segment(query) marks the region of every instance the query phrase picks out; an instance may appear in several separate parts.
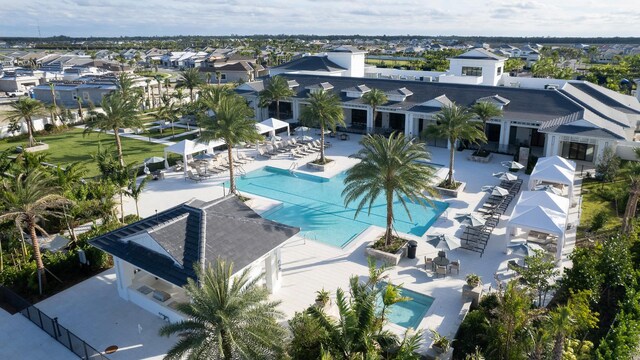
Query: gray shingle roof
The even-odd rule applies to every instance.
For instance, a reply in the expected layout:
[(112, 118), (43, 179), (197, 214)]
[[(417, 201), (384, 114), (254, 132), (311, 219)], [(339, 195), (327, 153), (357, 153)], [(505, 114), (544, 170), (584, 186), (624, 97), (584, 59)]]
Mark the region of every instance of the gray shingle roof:
[(327, 56), (305, 56), (298, 59), (293, 60), (284, 64), (274, 67), (274, 69), (284, 69), (288, 71), (321, 71), (332, 72), (344, 70), (348, 70), (330, 60), (329, 60)]
[[(210, 202), (190, 201), (134, 223), (90, 240), (90, 244), (178, 286), (186, 285), (188, 278), (196, 278), (194, 266), (204, 256), (205, 262), (211, 262), (219, 257), (233, 262), (236, 270), (242, 269), (280, 245), (299, 232), (299, 228), (295, 228), (264, 219), (236, 197), (232, 196)], [(148, 236), (170, 256), (137, 244), (133, 238), (137, 236)]]

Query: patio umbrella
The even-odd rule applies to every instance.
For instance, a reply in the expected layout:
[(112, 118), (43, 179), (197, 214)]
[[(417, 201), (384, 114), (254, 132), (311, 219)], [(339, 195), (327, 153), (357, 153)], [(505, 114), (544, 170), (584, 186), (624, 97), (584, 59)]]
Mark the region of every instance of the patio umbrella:
[(482, 216), (481, 214), (474, 212), (470, 212), (472, 213), (457, 214), (454, 218), (455, 220), (459, 222), (463, 225), (471, 226), (472, 227), (476, 227), (484, 225), (486, 221)]
[(512, 241), (507, 247), (510, 249), (512, 254), (517, 254), (525, 256), (533, 255), (537, 251), (546, 251), (542, 247), (536, 244), (525, 241)]
[(269, 141), (273, 143), (274, 142), (280, 141), (283, 139), (279, 136), (272, 136), (268, 138)]
[(426, 242), (438, 249), (448, 250), (452, 250), (457, 248), (461, 246), (460, 239), (451, 235), (438, 233), (436, 234), (427, 235)]
[(202, 153), (193, 157), (194, 159), (199, 160), (207, 160), (215, 158), (215, 155), (213, 154), (206, 153)]
[(505, 161), (500, 163), (502, 164), (501, 165), (509, 169), (514, 169), (519, 170), (524, 168), (525, 166), (515, 161)]
[(308, 136), (301, 136), (297, 137), (297, 140), (305, 142), (312, 141), (313, 139), (312, 137)]
[(534, 191), (545, 191), (558, 195), (562, 195), (562, 190), (559, 189), (551, 185), (539, 185), (533, 188)]
[(156, 156), (152, 157), (145, 159), (143, 163), (146, 164), (150, 164), (163, 162), (165, 160), (163, 157), (159, 157)]
[(304, 132), (309, 131), (309, 128), (305, 126), (299, 126), (301, 127), (297, 127), (293, 130), (296, 132)]
[(519, 178), (515, 175), (511, 173), (507, 172), (497, 172), (499, 173), (494, 173), (493, 176), (496, 177), (501, 180), (512, 181), (514, 181), (518, 179)]
[(483, 186), (481, 191), (485, 191), (490, 193), (491, 195), (496, 196), (505, 196), (509, 194), (509, 191), (499, 186)]

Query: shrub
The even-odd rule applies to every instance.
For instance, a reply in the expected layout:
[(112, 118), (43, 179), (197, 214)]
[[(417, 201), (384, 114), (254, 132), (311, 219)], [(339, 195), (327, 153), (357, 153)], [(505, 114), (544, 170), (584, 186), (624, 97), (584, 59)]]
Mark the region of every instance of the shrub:
[(321, 346), (329, 340), (326, 330), (322, 328), (316, 319), (305, 312), (297, 312), (289, 322), (292, 335), (288, 350), (290, 357), (297, 360), (313, 360), (321, 358)]
[(48, 133), (52, 132), (55, 128), (55, 125), (50, 123), (48, 123), (44, 125), (44, 131)]
[(604, 226), (608, 220), (608, 215), (605, 211), (600, 211), (592, 218), (590, 227), (590, 231), (592, 232), (596, 232), (604, 227)]
[(465, 357), (465, 355), (474, 353), (476, 348), (485, 349), (488, 344), (489, 322), (483, 310), (474, 310), (469, 312), (460, 326), (456, 335), (456, 340), (453, 344), (454, 350), (454, 358), (460, 359)]

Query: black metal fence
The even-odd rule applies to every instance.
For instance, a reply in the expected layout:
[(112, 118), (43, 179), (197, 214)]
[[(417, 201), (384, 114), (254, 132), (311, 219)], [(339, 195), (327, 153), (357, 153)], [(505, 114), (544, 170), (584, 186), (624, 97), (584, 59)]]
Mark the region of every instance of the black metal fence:
[(13, 309), (17, 312), (19, 312), (57, 341), (69, 349), (80, 358), (87, 360), (91, 359), (104, 360), (108, 360), (108, 358), (88, 344), (66, 328), (58, 323), (57, 318), (51, 318), (26, 300), (5, 287), (0, 286), (0, 301), (4, 306), (9, 305), (9, 309)]

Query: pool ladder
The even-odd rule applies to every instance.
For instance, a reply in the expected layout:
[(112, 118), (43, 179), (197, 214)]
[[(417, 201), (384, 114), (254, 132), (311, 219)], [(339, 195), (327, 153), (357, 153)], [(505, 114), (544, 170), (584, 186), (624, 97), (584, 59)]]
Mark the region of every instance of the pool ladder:
[(296, 168), (297, 170), (298, 164), (297, 162), (293, 162), (290, 166), (288, 170), (291, 175), (296, 176), (295, 171)]
[(247, 175), (245, 170), (242, 166), (242, 165), (237, 164), (239, 165), (235, 165), (235, 170), (236, 170), (238, 175), (243, 176)]

